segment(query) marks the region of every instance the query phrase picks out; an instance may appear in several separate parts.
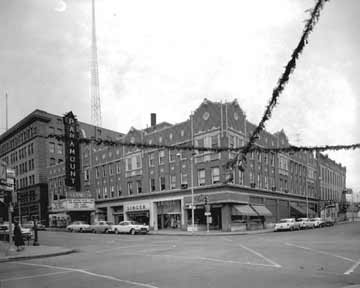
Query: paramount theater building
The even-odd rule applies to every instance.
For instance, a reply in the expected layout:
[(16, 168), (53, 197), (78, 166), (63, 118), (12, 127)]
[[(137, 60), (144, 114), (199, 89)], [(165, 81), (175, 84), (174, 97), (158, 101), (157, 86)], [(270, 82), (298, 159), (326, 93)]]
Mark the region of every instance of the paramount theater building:
[[(65, 176), (65, 157), (65, 145), (64, 141), (46, 137), (50, 134), (61, 136), (65, 133), (64, 121), (62, 116), (51, 114), (41, 110), (35, 110), (6, 131), (0, 135), (0, 159), (6, 163), (8, 167), (15, 170), (15, 186), (17, 198), (17, 202), (14, 207), (13, 216), (15, 220), (24, 222), (29, 220), (36, 219), (40, 220), (44, 224), (49, 224), (49, 214), (70, 214), (64, 210), (64, 206), (71, 215), (78, 215), (76, 211), (83, 211), (84, 205), (75, 204), (78, 198), (92, 199), (93, 204), (95, 197), (88, 188), (81, 186), (80, 191), (66, 186), (64, 182)], [(123, 134), (97, 127), (79, 121), (78, 126), (79, 132), (82, 137), (101, 137), (107, 139), (115, 139)], [(7, 207), (0, 201), (0, 217), (7, 220)], [(86, 204), (88, 210), (95, 211), (94, 204), (90, 205)], [(80, 162), (81, 158), (82, 145), (80, 146)], [(66, 194), (72, 191), (78, 194)], [(60, 177), (53, 177), (58, 174)], [(63, 202), (66, 198), (68, 202)], [(70, 197), (75, 200), (67, 199)]]
[[(270, 226), (281, 218), (314, 216), (319, 214), (319, 193), (316, 189), (317, 175), (317, 161), (313, 154), (305, 152), (293, 154), (277, 153), (249, 153), (245, 171), (241, 171), (236, 167), (231, 171), (224, 169), (224, 164), (234, 157), (234, 152), (205, 152), (167, 149), (161, 145), (179, 146), (184, 145), (194, 145), (200, 147), (242, 147), (256, 127), (247, 120), (245, 114), (239, 106), (236, 100), (230, 103), (212, 102), (206, 99), (202, 103), (188, 119), (175, 125), (165, 122), (157, 124), (155, 114), (151, 114), (151, 127), (142, 130), (132, 129), (120, 140), (132, 143), (136, 142), (159, 145), (157, 149), (142, 149), (134, 147), (115, 146), (109, 147), (93, 147), (82, 161), (82, 167), (86, 180), (95, 192), (96, 219), (103, 219), (117, 223), (123, 220), (135, 220), (139, 222), (149, 224), (152, 229), (175, 229), (190, 230), (192, 226), (192, 206), (194, 210), (194, 230), (205, 230), (209, 220), (211, 230), (233, 231), (259, 229)], [(264, 147), (284, 147), (290, 145), (284, 131), (272, 134), (264, 130), (255, 144)]]

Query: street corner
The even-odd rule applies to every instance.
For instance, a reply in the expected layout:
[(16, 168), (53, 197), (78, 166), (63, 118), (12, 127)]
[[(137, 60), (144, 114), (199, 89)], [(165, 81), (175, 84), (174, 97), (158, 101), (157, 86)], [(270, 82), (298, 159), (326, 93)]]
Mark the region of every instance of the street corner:
[(7, 247), (6, 249), (2, 249), (0, 255), (0, 263), (3, 262), (23, 260), (31, 259), (40, 258), (52, 257), (65, 255), (78, 252), (80, 251), (77, 249), (67, 248), (55, 246), (46, 246), (40, 245), (42, 246), (26, 246), (22, 251), (17, 251), (15, 247)]

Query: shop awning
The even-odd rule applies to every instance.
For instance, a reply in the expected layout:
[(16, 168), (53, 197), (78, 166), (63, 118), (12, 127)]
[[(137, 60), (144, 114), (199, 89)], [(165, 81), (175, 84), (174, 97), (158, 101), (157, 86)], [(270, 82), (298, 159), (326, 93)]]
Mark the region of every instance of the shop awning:
[(305, 210), (298, 205), (293, 203), (290, 203), (290, 207), (292, 208), (301, 214), (305, 216), (306, 216), (306, 210)]
[(252, 208), (255, 209), (256, 212), (261, 216), (265, 216), (269, 217), (273, 215), (272, 214), (270, 210), (268, 210), (266, 206), (262, 205), (252, 205)]
[(251, 205), (234, 205), (232, 208), (232, 215), (236, 215), (251, 216), (258, 216), (256, 212), (249, 206)]

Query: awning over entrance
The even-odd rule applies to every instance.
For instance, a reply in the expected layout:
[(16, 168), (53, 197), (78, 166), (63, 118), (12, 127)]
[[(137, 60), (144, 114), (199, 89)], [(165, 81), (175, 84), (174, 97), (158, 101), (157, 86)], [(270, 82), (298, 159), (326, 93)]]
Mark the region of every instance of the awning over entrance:
[(290, 207), (295, 210), (299, 213), (303, 215), (304, 216), (306, 216), (307, 212), (306, 214), (306, 210), (305, 210), (299, 206), (293, 203), (290, 203)]
[(258, 216), (256, 212), (249, 206), (251, 205), (234, 205), (232, 208), (232, 215), (236, 215), (251, 216)]
[(266, 206), (262, 205), (252, 205), (252, 208), (255, 209), (256, 212), (261, 216), (265, 216), (269, 217), (273, 215), (272, 214), (270, 210), (268, 210)]

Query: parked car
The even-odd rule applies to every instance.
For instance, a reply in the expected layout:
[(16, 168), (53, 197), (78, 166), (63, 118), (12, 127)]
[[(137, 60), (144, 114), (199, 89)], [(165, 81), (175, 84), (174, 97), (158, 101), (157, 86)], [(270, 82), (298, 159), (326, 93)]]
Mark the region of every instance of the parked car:
[(66, 227), (67, 232), (68, 231), (71, 232), (87, 232), (91, 231), (91, 229), (90, 225), (83, 221), (75, 221)]
[(296, 222), (295, 218), (286, 218), (280, 220), (278, 224), (277, 222), (275, 225), (274, 231), (289, 230), (293, 231), (294, 230), (300, 230), (300, 224), (297, 222)]
[(113, 224), (112, 222), (102, 221), (98, 221), (91, 225), (90, 224), (90, 228), (91, 232), (96, 233), (107, 233)]
[[(23, 237), (23, 239), (27, 241), (32, 239), (33, 235), (33, 233), (30, 228), (26, 228), (22, 227), (19, 223)], [(0, 231), (5, 234), (5, 233), (9, 233), (9, 223), (7, 222), (3, 222), (5, 223), (0, 224)], [(12, 222), (12, 233), (14, 232), (14, 228), (15, 228), (14, 224)]]
[(299, 223), (300, 226), (300, 229), (303, 229), (314, 228), (314, 223), (311, 222), (309, 218), (299, 218), (295, 220)]
[(328, 227), (333, 226), (335, 225), (335, 221), (331, 220), (325, 220), (323, 224), (324, 227)]
[[(29, 221), (21, 224), (23, 228), (29, 228), (34, 230), (34, 221)], [(39, 222), (35, 223), (37, 224), (37, 229), (40, 230), (46, 230), (46, 229), (45, 225), (44, 225)]]
[(311, 224), (312, 222), (315, 228), (324, 227), (325, 221), (320, 218), (316, 217), (318, 218), (311, 218), (310, 220)]
[(108, 231), (116, 234), (123, 233), (128, 233), (133, 235), (137, 233), (143, 233), (145, 234), (149, 232), (149, 226), (147, 225), (143, 225), (135, 221), (123, 221), (116, 225), (112, 225), (110, 230)]

